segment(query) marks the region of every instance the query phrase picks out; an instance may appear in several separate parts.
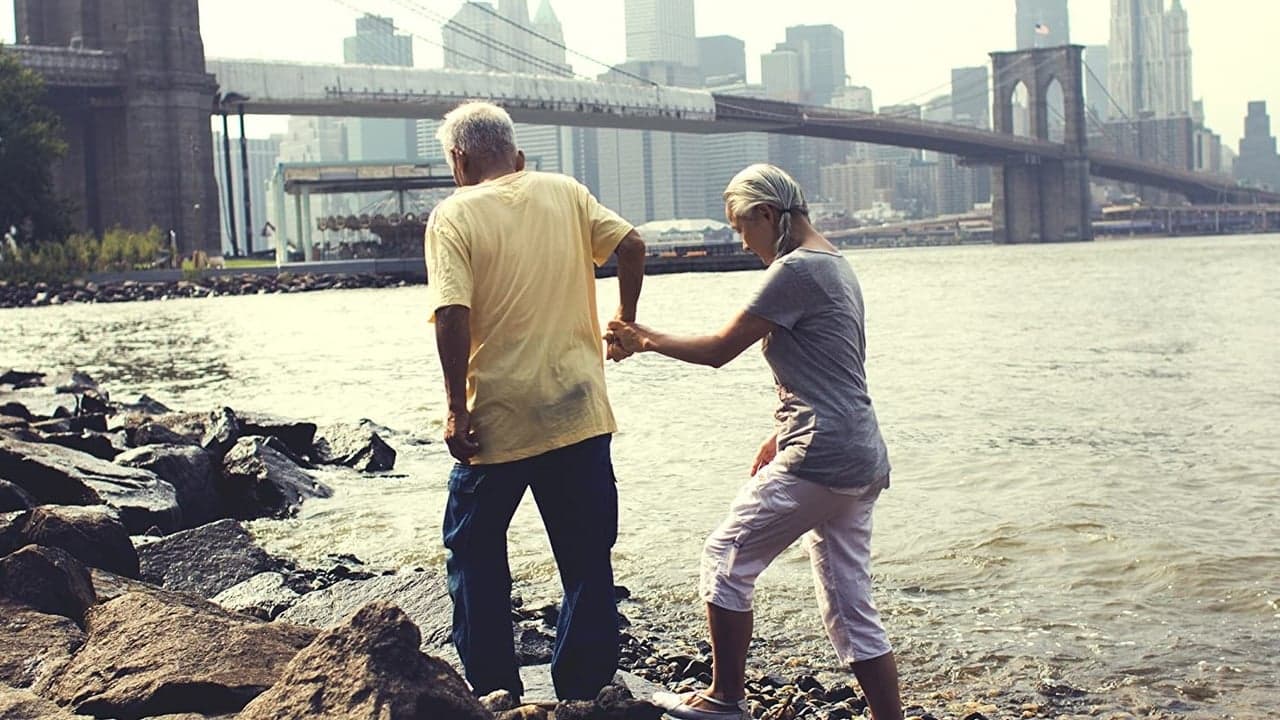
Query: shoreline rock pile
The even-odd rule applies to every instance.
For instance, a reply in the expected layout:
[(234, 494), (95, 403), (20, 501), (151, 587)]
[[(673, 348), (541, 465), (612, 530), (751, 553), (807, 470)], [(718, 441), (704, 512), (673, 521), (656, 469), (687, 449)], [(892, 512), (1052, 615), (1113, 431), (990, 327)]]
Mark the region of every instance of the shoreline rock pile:
[(0, 280), (0, 308), (57, 306), (72, 303), (110, 303), (224, 296), (293, 293), (335, 289), (403, 287), (415, 283), (394, 275), (356, 274), (267, 274), (241, 273), (216, 275), (187, 280), (165, 281), (139, 281), (131, 280), (114, 283), (98, 283), (78, 281), (66, 283), (16, 283)]

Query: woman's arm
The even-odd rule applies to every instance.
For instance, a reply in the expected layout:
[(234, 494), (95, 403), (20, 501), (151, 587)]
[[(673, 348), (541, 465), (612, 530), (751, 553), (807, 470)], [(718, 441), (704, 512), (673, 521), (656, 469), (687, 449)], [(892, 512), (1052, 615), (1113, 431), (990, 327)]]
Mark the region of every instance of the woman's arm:
[(763, 318), (741, 311), (730, 323), (716, 333), (703, 336), (675, 336), (656, 331), (642, 325), (615, 320), (609, 323), (609, 332), (629, 352), (655, 352), (685, 362), (719, 368), (739, 355), (749, 347), (763, 338), (776, 327), (773, 323)]

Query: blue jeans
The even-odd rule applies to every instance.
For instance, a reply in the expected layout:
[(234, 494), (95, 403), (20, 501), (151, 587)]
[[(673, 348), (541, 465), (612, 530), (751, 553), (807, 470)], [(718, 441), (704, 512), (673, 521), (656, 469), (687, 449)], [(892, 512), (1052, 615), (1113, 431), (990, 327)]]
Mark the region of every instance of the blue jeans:
[(611, 436), (604, 435), (520, 461), (488, 465), (454, 465), (449, 482), (450, 492), (443, 525), (450, 593), (454, 604), (452, 636), (475, 694), (482, 695), (502, 688), (520, 697), (523, 691), (514, 644), (510, 601), (511, 581), (507, 551), (507, 528), (527, 488), (531, 488), (549, 537), (564, 592), (551, 667), (556, 694), (563, 699), (594, 699), (601, 688), (613, 681), (618, 659), (618, 622), (610, 554), (617, 535), (617, 494), (610, 453)]

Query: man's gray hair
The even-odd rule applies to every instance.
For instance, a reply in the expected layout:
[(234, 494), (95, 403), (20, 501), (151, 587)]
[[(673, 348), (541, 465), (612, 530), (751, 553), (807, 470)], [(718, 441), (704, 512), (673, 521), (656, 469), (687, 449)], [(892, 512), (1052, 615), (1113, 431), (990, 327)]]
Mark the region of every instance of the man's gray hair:
[(764, 205), (772, 206), (780, 215), (778, 227), (779, 235), (774, 248), (779, 257), (795, 249), (796, 244), (792, 236), (792, 219), (794, 212), (808, 216), (809, 211), (802, 189), (792, 177), (780, 168), (769, 164), (754, 164), (739, 172), (729, 183), (723, 194), (729, 216), (734, 220), (752, 216)]
[(505, 110), (491, 103), (479, 101), (471, 101), (460, 105), (446, 115), (436, 135), (451, 166), (453, 162), (452, 151), (456, 149), (474, 157), (497, 157), (516, 152), (514, 122)]

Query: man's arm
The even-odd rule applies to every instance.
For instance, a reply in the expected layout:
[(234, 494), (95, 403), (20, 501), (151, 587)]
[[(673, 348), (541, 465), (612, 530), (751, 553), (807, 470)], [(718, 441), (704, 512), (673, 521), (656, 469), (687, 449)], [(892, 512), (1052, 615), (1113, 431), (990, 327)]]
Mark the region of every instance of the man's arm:
[(452, 455), (461, 463), (467, 464), (480, 450), (471, 422), (466, 396), (466, 388), (471, 341), (469, 320), (470, 308), (460, 305), (452, 305), (436, 309), (435, 316), (437, 346), (444, 377), (448, 412), (445, 431), (445, 440)]
[(616, 249), (620, 303), (616, 318), (628, 322), (635, 322), (638, 302), (641, 293), (644, 277), (646, 254), (646, 246), (637, 231), (632, 229), (619, 243)]

